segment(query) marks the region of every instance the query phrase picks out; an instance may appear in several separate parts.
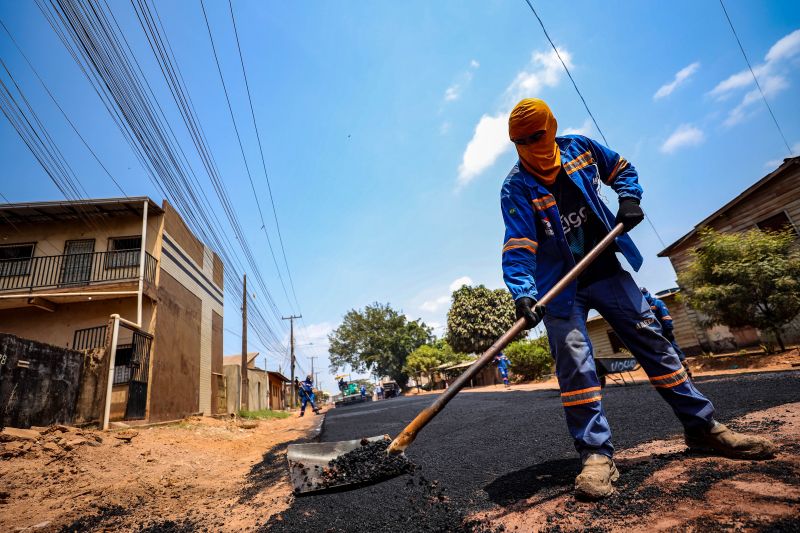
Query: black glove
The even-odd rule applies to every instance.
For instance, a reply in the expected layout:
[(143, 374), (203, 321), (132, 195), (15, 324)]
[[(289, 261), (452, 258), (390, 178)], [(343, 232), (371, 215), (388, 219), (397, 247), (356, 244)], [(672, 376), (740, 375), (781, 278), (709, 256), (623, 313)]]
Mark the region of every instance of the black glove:
[(632, 197), (625, 197), (619, 200), (619, 209), (615, 221), (615, 226), (620, 223), (623, 223), (624, 232), (628, 232), (641, 222), (644, 218), (644, 214), (639, 204), (639, 200)]
[(531, 328), (537, 325), (542, 319), (545, 313), (545, 309), (544, 306), (536, 306), (537, 300), (529, 297), (522, 297), (515, 300), (516, 314), (516, 320), (525, 317), (527, 328)]

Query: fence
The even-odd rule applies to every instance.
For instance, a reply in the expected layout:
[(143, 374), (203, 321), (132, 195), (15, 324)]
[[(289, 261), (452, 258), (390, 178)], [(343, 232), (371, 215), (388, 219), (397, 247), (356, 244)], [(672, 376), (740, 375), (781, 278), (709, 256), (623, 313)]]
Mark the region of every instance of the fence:
[(105, 346), (108, 326), (105, 325), (77, 330), (75, 331), (72, 346), (74, 350), (83, 351)]
[[(19, 259), (0, 259), (0, 291), (27, 289), (72, 287), (102, 282), (132, 280), (139, 279), (139, 249), (104, 252), (81, 253), (53, 256), (43, 256)], [(153, 284), (155, 278), (157, 262), (149, 253), (145, 253), (144, 280)]]

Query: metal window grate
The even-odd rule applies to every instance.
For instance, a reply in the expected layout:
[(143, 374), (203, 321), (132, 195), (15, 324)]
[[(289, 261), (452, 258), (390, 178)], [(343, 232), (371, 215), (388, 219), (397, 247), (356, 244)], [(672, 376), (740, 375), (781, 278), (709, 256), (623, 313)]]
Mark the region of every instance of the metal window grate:
[(76, 330), (73, 338), (73, 349), (79, 351), (88, 350), (105, 346), (108, 325), (106, 325)]

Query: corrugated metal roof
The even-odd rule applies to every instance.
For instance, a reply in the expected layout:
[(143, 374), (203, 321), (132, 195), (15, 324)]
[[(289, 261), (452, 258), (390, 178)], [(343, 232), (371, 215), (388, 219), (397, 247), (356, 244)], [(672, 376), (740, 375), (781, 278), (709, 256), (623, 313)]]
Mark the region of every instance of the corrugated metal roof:
[(85, 218), (95, 219), (126, 215), (142, 216), (144, 202), (148, 202), (148, 215), (160, 215), (164, 211), (151, 198), (143, 197), (92, 199), (73, 201), (63, 200), (59, 201), (16, 203), (0, 204), (0, 224), (16, 224), (46, 222), (60, 222)]

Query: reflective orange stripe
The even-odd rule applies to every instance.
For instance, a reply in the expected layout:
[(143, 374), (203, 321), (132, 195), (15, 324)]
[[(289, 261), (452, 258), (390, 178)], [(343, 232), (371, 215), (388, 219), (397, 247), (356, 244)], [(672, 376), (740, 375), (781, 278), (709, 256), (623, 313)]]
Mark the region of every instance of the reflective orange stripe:
[(571, 167), (569, 169), (565, 169), (567, 173), (567, 174), (571, 174), (583, 168), (592, 164), (593, 163), (592, 159), (584, 162), (577, 166)]
[(618, 173), (626, 168), (630, 164), (621, 156), (618, 162), (610, 174), (608, 178), (604, 183), (608, 184), (612, 183), (615, 179)]
[(533, 207), (537, 210), (541, 211), (553, 206), (556, 205), (555, 198), (551, 195), (548, 195), (538, 198), (532, 200)]
[(670, 315), (666, 315), (662, 317), (662, 320), (672, 320), (672, 317)]
[(684, 373), (680, 379), (676, 381), (668, 383), (660, 384), (656, 384), (654, 383), (653, 385), (658, 388), (672, 388), (679, 385), (683, 383), (688, 380), (688, 376)]
[(582, 164), (587, 161), (591, 161), (592, 159), (590, 151), (586, 151), (575, 158), (573, 160), (569, 161), (563, 165), (565, 170), (569, 173), (572, 168)]
[(659, 381), (667, 379), (680, 373), (684, 371), (684, 370), (685, 369), (681, 368), (669, 374), (664, 375), (650, 378), (650, 381)]
[(594, 402), (601, 401), (602, 397), (600, 394), (595, 397), (579, 400), (567, 402), (562, 402), (562, 405), (565, 407), (580, 405)]
[(573, 396), (579, 394), (595, 391), (600, 391), (601, 387), (597, 386), (596, 387), (592, 387), (564, 393), (561, 393), (561, 396), (564, 397)]
[(505, 244), (502, 250), (502, 254), (506, 252), (513, 249), (526, 249), (535, 255), (538, 247), (538, 242), (529, 239), (521, 238), (519, 239), (509, 239)]

